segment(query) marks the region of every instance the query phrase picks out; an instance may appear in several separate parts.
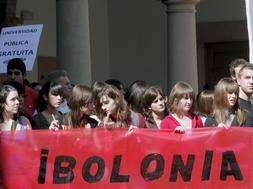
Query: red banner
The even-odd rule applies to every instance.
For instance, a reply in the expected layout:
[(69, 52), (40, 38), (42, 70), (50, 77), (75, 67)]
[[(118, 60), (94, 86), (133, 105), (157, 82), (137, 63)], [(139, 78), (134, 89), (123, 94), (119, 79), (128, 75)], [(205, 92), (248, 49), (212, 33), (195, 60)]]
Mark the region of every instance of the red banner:
[(78, 188), (100, 189), (98, 188), (135, 189), (141, 189), (168, 188), (173, 189), (184, 188), (244, 188), (253, 189), (253, 158), (252, 149), (253, 129), (236, 127), (227, 129), (221, 128), (204, 128), (188, 131), (184, 134), (180, 134), (164, 130), (140, 129), (135, 129), (130, 132), (123, 129), (78, 129), (59, 131), (55, 132), (42, 130), (36, 131), (0, 132), (0, 144), (1, 156), (0, 154), (1, 182), (2, 188), (18, 189), (43, 188), (51, 189), (66, 188), (73, 189)]

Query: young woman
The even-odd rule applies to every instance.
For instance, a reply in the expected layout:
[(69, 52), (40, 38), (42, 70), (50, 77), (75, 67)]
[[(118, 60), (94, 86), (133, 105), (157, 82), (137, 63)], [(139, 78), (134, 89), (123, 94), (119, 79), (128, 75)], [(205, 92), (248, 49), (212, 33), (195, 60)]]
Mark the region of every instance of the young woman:
[(207, 116), (212, 113), (213, 109), (214, 93), (214, 91), (212, 90), (204, 90), (198, 94), (197, 97), (197, 114), (201, 116), (202, 122), (205, 123)]
[(114, 86), (106, 85), (103, 89), (98, 95), (100, 100), (100, 104), (97, 108), (98, 115), (101, 121), (100, 127), (109, 128), (127, 128), (132, 124), (131, 113), (126, 101), (125, 100), (122, 93), (115, 87)]
[(188, 129), (202, 127), (203, 125), (201, 118), (195, 114), (194, 113), (194, 105), (195, 95), (191, 86), (188, 84), (184, 82), (178, 82), (172, 89), (172, 90), (169, 96), (168, 107), (169, 105), (169, 110), (171, 114), (167, 116), (162, 120), (161, 125), (161, 129), (174, 129), (174, 130), (179, 132), (183, 132)]
[(99, 110), (95, 107), (99, 107), (100, 101), (100, 99), (98, 95), (107, 84), (104, 82), (100, 81), (96, 81), (92, 86), (93, 87), (91, 87), (94, 100), (94, 113), (96, 117), (96, 119), (98, 119), (99, 121), (98, 114), (100, 114), (96, 111)]
[(142, 100), (143, 94), (145, 91), (147, 87), (147, 83), (144, 81), (137, 80), (130, 85), (126, 91), (125, 98), (131, 111), (131, 115), (133, 122), (133, 124), (139, 128), (147, 128), (144, 117), (142, 116), (143, 112)]
[(46, 129), (55, 130), (62, 129), (61, 124), (62, 126), (63, 120), (63, 115), (56, 109), (59, 107), (63, 100), (63, 92), (62, 87), (60, 84), (52, 82), (48, 82), (43, 85), (43, 86), (39, 93), (38, 99), (37, 102), (37, 110), (39, 113), (34, 116), (33, 119), (34, 124), (33, 127), (35, 129)]
[(98, 115), (101, 121), (102, 121), (100, 125), (101, 126), (107, 128), (127, 128), (130, 126), (131, 122), (130, 111), (128, 107), (127, 103), (124, 98), (122, 93), (115, 87), (108, 85), (106, 85), (98, 95), (100, 102), (99, 106), (97, 107), (98, 111)]
[(126, 99), (131, 110), (138, 113), (142, 114), (143, 113), (142, 100), (143, 94), (148, 86), (146, 82), (144, 81), (136, 80), (138, 81), (133, 82), (127, 90), (125, 95), (125, 99)]
[(166, 105), (167, 98), (162, 90), (159, 86), (152, 86), (147, 88), (143, 95), (142, 101), (142, 105), (144, 109), (143, 112), (144, 117), (146, 121), (146, 124), (148, 128), (160, 128), (160, 124), (163, 119), (168, 115), (168, 111)]
[(29, 119), (29, 115), (26, 114), (24, 108), (24, 90), (23, 86), (19, 83), (15, 81), (5, 81), (4, 80), (3, 85), (9, 85), (13, 87), (17, 90), (19, 98), (19, 115), (22, 115)]
[(234, 126), (251, 126), (253, 125), (252, 116), (249, 114), (243, 111), (239, 106), (238, 101), (239, 87), (237, 83), (235, 83), (233, 79), (229, 78), (222, 78), (218, 83), (215, 89), (214, 94), (214, 108), (212, 114), (208, 115), (207, 120), (206, 118), (205, 126), (209, 127), (216, 126), (227, 126), (225, 127)]
[(68, 104), (71, 111), (65, 114), (64, 115), (64, 127), (71, 128), (94, 128), (97, 126), (98, 122), (94, 119), (90, 117), (91, 114), (94, 108), (94, 101), (92, 91), (90, 88), (84, 85), (81, 85), (77, 84), (73, 89), (70, 95)]
[(3, 85), (0, 90), (0, 129), (1, 131), (20, 130), (30, 130), (31, 126), (29, 120), (23, 116), (18, 115), (19, 105), (19, 98), (17, 90), (13, 87), (9, 85)]

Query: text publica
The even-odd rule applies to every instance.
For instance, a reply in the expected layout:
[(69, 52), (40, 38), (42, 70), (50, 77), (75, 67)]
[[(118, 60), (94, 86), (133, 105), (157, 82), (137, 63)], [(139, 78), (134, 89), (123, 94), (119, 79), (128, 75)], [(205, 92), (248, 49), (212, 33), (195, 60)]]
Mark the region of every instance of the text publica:
[(28, 43), (29, 45), (28, 40), (21, 40), (17, 41), (6, 41), (4, 42), (4, 46), (13, 46), (24, 45), (28, 45)]

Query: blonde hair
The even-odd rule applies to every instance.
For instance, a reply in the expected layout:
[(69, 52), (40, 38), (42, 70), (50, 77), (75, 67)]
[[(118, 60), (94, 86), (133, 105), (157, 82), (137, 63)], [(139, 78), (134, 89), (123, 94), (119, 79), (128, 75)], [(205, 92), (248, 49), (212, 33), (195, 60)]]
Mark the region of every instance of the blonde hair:
[(194, 113), (194, 108), (195, 94), (192, 87), (187, 83), (185, 82), (179, 82), (175, 84), (170, 93), (168, 103), (168, 107), (171, 113), (175, 113), (178, 115), (180, 115), (181, 111), (178, 105), (179, 105), (180, 100), (185, 97), (188, 97), (192, 99), (193, 101), (192, 107), (191, 108), (189, 112), (190, 114), (193, 113)]
[(222, 78), (218, 83), (215, 88), (214, 95), (214, 106), (213, 115), (215, 120), (219, 123), (225, 123), (228, 118), (229, 114), (229, 104), (227, 96), (227, 94), (235, 93), (237, 96), (237, 100), (233, 108), (239, 124), (242, 125), (245, 120), (245, 114), (243, 110), (239, 107), (238, 99), (239, 91), (239, 87), (237, 83), (232, 80), (234, 79), (228, 78)]
[(250, 63), (245, 63), (241, 68), (239, 71), (238, 76), (240, 79), (242, 75), (243, 74), (241, 73), (245, 70), (252, 70), (253, 72), (253, 65)]

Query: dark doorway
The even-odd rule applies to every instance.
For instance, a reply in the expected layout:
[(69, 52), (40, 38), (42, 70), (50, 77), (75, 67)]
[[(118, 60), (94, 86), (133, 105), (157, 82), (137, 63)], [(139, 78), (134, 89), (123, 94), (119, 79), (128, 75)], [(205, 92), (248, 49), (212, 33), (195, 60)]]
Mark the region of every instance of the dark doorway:
[(219, 81), (222, 77), (229, 77), (229, 64), (233, 59), (238, 58), (243, 58), (247, 60), (248, 60), (249, 56), (249, 45), (247, 41), (243, 42), (231, 42), (211, 43), (206, 43), (206, 50), (207, 56), (206, 63), (206, 82), (215, 82)]

